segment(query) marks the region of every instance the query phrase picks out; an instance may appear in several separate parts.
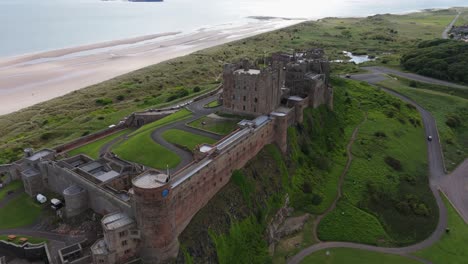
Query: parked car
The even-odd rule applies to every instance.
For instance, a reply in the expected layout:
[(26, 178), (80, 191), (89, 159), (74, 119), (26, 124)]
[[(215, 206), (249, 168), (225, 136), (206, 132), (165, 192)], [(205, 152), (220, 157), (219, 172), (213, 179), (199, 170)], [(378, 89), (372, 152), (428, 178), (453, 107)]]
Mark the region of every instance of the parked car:
[(50, 204), (51, 202), (51, 208), (55, 210), (58, 210), (64, 206), (63, 202), (61, 200), (54, 198), (52, 198)]
[(350, 74), (346, 74), (345, 77), (349, 79), (351, 78), (351, 75)]
[(432, 136), (428, 136), (427, 140), (430, 141), (432, 141)]

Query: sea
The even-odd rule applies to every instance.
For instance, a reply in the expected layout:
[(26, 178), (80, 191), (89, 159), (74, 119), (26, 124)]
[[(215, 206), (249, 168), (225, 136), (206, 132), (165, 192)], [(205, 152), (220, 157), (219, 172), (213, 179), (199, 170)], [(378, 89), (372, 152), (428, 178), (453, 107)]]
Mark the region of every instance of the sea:
[(402, 13), (431, 8), (443, 8), (455, 6), (467, 6), (467, 0), (329, 0), (325, 1), (311, 0), (165, 0), (161, 2), (130, 2), (122, 0), (114, 1), (90, 0), (0, 0), (0, 57), (6, 57), (95, 43), (107, 41), (167, 32), (179, 32), (189, 33), (199, 29), (247, 23), (252, 20), (251, 16), (262, 16), (316, 19), (327, 17), (365, 16), (384, 13)]

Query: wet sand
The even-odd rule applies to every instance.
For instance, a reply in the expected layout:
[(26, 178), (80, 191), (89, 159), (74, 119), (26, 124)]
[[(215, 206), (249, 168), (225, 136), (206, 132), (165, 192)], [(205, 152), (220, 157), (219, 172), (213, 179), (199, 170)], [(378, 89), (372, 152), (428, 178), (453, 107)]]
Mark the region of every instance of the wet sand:
[(0, 115), (7, 114), (38, 103), (54, 98), (144, 67), (211, 47), (302, 22), (304, 20), (294, 20), (272, 19), (274, 20), (259, 21), (240, 26), (225, 26), (199, 30), (188, 34), (182, 34), (175, 32), (107, 42), (34, 54), (25, 55), (9, 58), (0, 58)]

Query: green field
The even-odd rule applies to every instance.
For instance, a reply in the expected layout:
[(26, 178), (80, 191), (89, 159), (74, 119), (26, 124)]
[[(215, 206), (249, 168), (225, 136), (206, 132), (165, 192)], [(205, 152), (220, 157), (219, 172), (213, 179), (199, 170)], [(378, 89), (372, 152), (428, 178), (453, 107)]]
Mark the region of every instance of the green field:
[(164, 169), (168, 166), (172, 168), (176, 167), (180, 162), (180, 157), (174, 153), (165, 148), (153, 141), (151, 135), (154, 130), (167, 124), (183, 120), (188, 118), (192, 115), (190, 111), (184, 109), (157, 121), (146, 125), (135, 131), (130, 134), (128, 139), (114, 146), (115, 147), (111, 150), (121, 158), (157, 169)]
[(171, 129), (166, 131), (161, 136), (167, 141), (175, 145), (177, 145), (192, 151), (199, 145), (204, 144), (202, 143), (213, 144), (217, 141), (216, 140), (206, 137), (187, 132), (180, 130), (175, 129)]
[[(384, 254), (366, 251), (362, 250), (342, 248), (337, 248), (335, 249), (322, 250), (310, 255), (303, 260), (301, 264), (358, 264), (397, 264), (418, 264), (421, 262), (401, 256), (388, 254)], [(327, 251), (329, 253), (327, 256)]]
[(419, 114), (416, 109), (389, 95), (365, 84), (362, 84), (348, 90), (350, 101), (354, 101), (359, 104), (362, 110), (368, 112), (368, 119), (361, 126), (355, 142), (352, 148), (353, 161), (344, 181), (343, 190), (343, 197), (335, 211), (325, 217), (319, 226), (319, 237), (324, 240), (351, 241), (372, 244), (406, 245), (422, 240), (432, 232), (437, 222), (437, 207), (428, 186), (426, 145), (424, 133)]
[[(392, 89), (405, 95), (415, 101), (432, 114), (436, 121), (442, 144), (444, 154), (445, 164), (448, 170), (452, 170), (465, 159), (468, 155), (468, 99), (433, 90), (431, 86), (427, 86), (424, 84), (417, 84), (418, 88), (413, 88), (403, 83), (396, 80), (387, 80), (380, 83), (381, 86)], [(449, 126), (449, 119), (459, 120), (457, 124)]]
[[(18, 159), (25, 147), (41, 148), (55, 146), (105, 128), (120, 121), (124, 117), (135, 111), (167, 105), (215, 89), (219, 84), (219, 76), (222, 72), (224, 63), (240, 61), (245, 58), (258, 59), (266, 53), (316, 47), (324, 48), (330, 59), (343, 59), (342, 50), (376, 55), (380, 58), (376, 63), (391, 65), (399, 65), (399, 54), (411, 48), (421, 40), (425, 40), (440, 36), (444, 28), (453, 18), (456, 12), (452, 9), (432, 12), (423, 12), (405, 15), (384, 15), (365, 18), (330, 18), (312, 21), (201, 51), (139, 70), (28, 108), (15, 113), (0, 117), (0, 163), (8, 163)], [(359, 71), (359, 67), (349, 64), (337, 64), (333, 66), (335, 73), (344, 72)]]
[(201, 118), (196, 120), (188, 124), (188, 126), (204, 130), (218, 134), (222, 135), (226, 135), (232, 132), (238, 127), (237, 125), (240, 120), (241, 119), (218, 119), (207, 117), (203, 117)]
[(468, 251), (466, 250), (468, 243), (468, 226), (445, 197), (443, 195), (444, 202), (447, 208), (448, 214), (448, 228), (450, 228), (450, 234), (445, 233), (441, 239), (434, 245), (415, 254), (434, 263), (449, 263), (447, 264), (465, 263), (468, 258)]
[(11, 182), (7, 185), (3, 187), (5, 188), (0, 189), (0, 201), (7, 195), (8, 191), (15, 191), (19, 189), (23, 188), (23, 182), (20, 180), (16, 180)]
[(130, 132), (127, 128), (125, 130), (118, 132), (103, 138), (82, 146), (78, 148), (76, 148), (68, 152), (67, 152), (69, 156), (74, 156), (79, 154), (83, 154), (87, 155), (92, 158), (97, 159), (99, 156), (100, 149), (105, 145), (113, 140)]
[(23, 193), (19, 196), (9, 202), (6, 206), (0, 208), (0, 229), (16, 228), (33, 224), (38, 218), (41, 215), (42, 207), (34, 201), (34, 199), (30, 197), (25, 193)]
[(462, 12), (460, 16), (455, 25), (456, 26), (468, 25), (468, 8), (460, 8)]
[(36, 237), (26, 236), (25, 236), (17, 234), (10, 234), (12, 235), (16, 235), (17, 237), (15, 240), (11, 241), (8, 240), (8, 235), (0, 235), (0, 240), (1, 240), (14, 243), (19, 245), (20, 243), (19, 239), (22, 238), (27, 238), (29, 243), (34, 244), (39, 244), (45, 242), (47, 243), (49, 241), (46, 239)]

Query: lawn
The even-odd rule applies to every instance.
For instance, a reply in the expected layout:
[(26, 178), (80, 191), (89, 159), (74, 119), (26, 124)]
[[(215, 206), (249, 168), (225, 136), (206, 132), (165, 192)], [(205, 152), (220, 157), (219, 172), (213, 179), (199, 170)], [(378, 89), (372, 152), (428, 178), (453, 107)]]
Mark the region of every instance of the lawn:
[[(437, 206), (428, 186), (427, 152), (424, 133), (419, 113), (413, 108), (401, 101), (383, 92), (364, 84), (360, 84), (347, 91), (349, 96), (348, 102), (358, 102), (362, 110), (367, 111), (368, 119), (361, 125), (355, 142), (352, 148), (353, 161), (343, 183), (343, 197), (336, 210), (324, 218), (318, 229), (320, 238), (324, 240), (333, 240), (359, 242), (368, 244), (403, 245), (409, 244), (422, 240), (431, 234), (437, 223)], [(343, 217), (351, 217), (348, 221), (339, 221)], [(339, 215), (345, 211), (345, 215)]]
[(114, 146), (115, 147), (111, 150), (120, 157), (126, 160), (138, 163), (157, 169), (172, 168), (176, 167), (181, 161), (179, 156), (153, 141), (151, 135), (154, 130), (165, 125), (188, 118), (192, 115), (190, 111), (184, 109), (157, 121), (146, 125), (135, 131), (130, 134), (128, 139)]
[(0, 189), (0, 201), (7, 195), (8, 191), (15, 191), (21, 188), (23, 188), (23, 184), (21, 180), (16, 180), (11, 182), (7, 185), (3, 187), (5, 188)]
[(188, 126), (212, 132), (218, 134), (222, 135), (226, 135), (230, 133), (235, 130), (238, 126), (237, 125), (240, 120), (241, 119), (218, 119), (207, 117), (206, 116), (189, 123)]
[(87, 155), (92, 158), (97, 159), (99, 156), (100, 149), (105, 145), (110, 142), (117, 138), (130, 132), (129, 129), (125, 129), (125, 130), (112, 134), (103, 138), (82, 146), (74, 149), (68, 152), (69, 157), (70, 156), (74, 156), (79, 154), (83, 154)]
[(8, 235), (0, 235), (0, 240), (1, 240), (14, 243), (20, 245), (20, 243), (19, 239), (22, 238), (27, 238), (29, 243), (34, 244), (39, 244), (45, 242), (47, 243), (49, 241), (46, 239), (36, 237), (26, 236), (25, 236), (17, 234), (11, 234), (18, 236), (13, 241), (9, 241), (8, 239)]
[[(260, 54), (316, 47), (324, 48), (331, 60), (342, 58), (342, 50), (378, 55), (379, 59), (376, 63), (391, 65), (399, 65), (399, 54), (411, 48), (421, 40), (437, 38), (455, 14), (455, 10), (445, 10), (432, 12), (421, 12), (404, 15), (385, 15), (362, 18), (330, 18), (307, 22), (290, 27), (204, 50), (142, 69), (63, 96), (11, 114), (2, 116), (0, 120), (0, 163), (8, 163), (17, 159), (22, 155), (22, 149), (26, 147), (40, 148), (58, 145), (105, 128), (135, 111), (164, 106), (215, 89), (220, 83), (219, 77), (222, 72), (224, 63), (229, 62), (235, 63), (245, 58), (256, 60)], [(358, 67), (354, 65), (334, 64), (334, 73), (341, 72), (359, 71)], [(180, 95), (186, 96), (171, 101), (174, 97)]]
[(220, 100), (215, 100), (209, 103), (204, 106), (206, 108), (215, 108), (221, 105), (219, 101)]
[[(387, 80), (380, 83), (381, 86), (392, 89), (407, 96), (415, 101), (432, 114), (436, 121), (440, 136), (444, 154), (445, 164), (450, 172), (468, 156), (468, 100), (461, 97), (438, 91), (434, 91), (432, 86), (421, 83), (417, 84), (418, 88), (413, 88), (408, 86), (403, 82), (395, 80)], [(448, 121), (453, 118), (458, 119), (459, 123), (449, 127)]]
[(41, 205), (36, 203), (33, 198), (29, 197), (26, 193), (22, 193), (20, 196), (12, 200), (5, 206), (0, 209), (0, 229), (16, 228), (33, 224), (37, 220), (41, 213), (42, 209)]
[(187, 132), (180, 130), (175, 129), (171, 129), (166, 131), (161, 136), (167, 141), (175, 145), (177, 145), (192, 151), (199, 145), (204, 144), (202, 143), (212, 144), (216, 143), (216, 140), (206, 137)]
[(465, 263), (468, 258), (468, 253), (467, 249), (468, 241), (468, 227), (463, 220), (444, 195), (443, 199), (448, 211), (448, 226), (450, 229), (450, 234), (444, 233), (443, 237), (434, 245), (415, 254), (418, 256), (431, 261), (434, 263), (446, 263), (450, 264), (461, 263)]
[[(316, 252), (306, 257), (300, 264), (352, 264), (356, 263), (363, 264), (396, 264), (394, 263), (403, 264), (420, 264), (420, 262), (418, 261), (401, 256), (396, 255), (386, 254), (379, 253), (361, 250), (344, 248), (337, 248), (331, 249), (323, 250)], [(440, 263), (446, 263), (445, 261)]]

